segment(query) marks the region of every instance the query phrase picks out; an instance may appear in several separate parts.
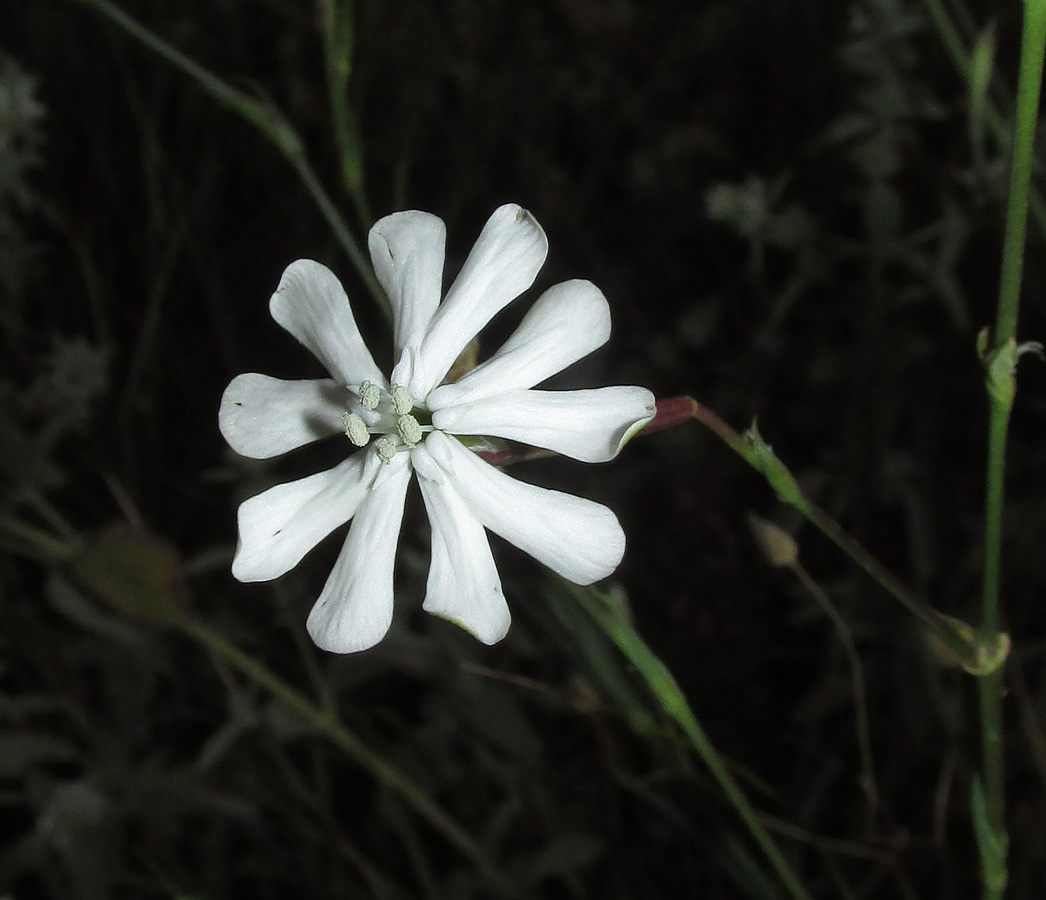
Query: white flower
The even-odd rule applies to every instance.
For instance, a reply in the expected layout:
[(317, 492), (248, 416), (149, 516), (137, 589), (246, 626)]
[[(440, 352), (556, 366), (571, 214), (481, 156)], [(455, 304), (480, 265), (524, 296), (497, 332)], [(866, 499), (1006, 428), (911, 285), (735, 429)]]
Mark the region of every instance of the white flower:
[(585, 585), (610, 575), (623, 557), (625, 538), (615, 514), (596, 502), (517, 481), (475, 454), (479, 435), (514, 440), (589, 462), (608, 461), (654, 414), (654, 395), (640, 386), (552, 392), (532, 388), (603, 344), (610, 335), (609, 307), (600, 290), (580, 279), (551, 287), (535, 303), (512, 336), (495, 354), (453, 383), (441, 384), (462, 350), (497, 313), (532, 284), (547, 254), (547, 237), (529, 212), (508, 204), (491, 215), (452, 286), (440, 304), (445, 237), (443, 220), (421, 211), (398, 212), (378, 221), (369, 234), (369, 247), (376, 273), (392, 304), (396, 364), (390, 380), (377, 367), (358, 330), (347, 297), (335, 276), (318, 262), (300, 260), (288, 266), (270, 303), (272, 317), (317, 356), (332, 377), (328, 379), (289, 382), (254, 373), (237, 376), (224, 392), (219, 417), (221, 432), (235, 452), (254, 458), (272, 457), (338, 432), (361, 448), (331, 470), (272, 488), (242, 503), (238, 513), (240, 542), (231, 571), (242, 582), (267, 581), (286, 573), (335, 528), (353, 519), (344, 547), (308, 619), (308, 631), (319, 647), (341, 653), (367, 649), (385, 636), (393, 615), (393, 567), (410, 473), (416, 472), (431, 525), (431, 558), (424, 609), (458, 624), (489, 645), (507, 633), (510, 615), (485, 531), (490, 529), (571, 581)]

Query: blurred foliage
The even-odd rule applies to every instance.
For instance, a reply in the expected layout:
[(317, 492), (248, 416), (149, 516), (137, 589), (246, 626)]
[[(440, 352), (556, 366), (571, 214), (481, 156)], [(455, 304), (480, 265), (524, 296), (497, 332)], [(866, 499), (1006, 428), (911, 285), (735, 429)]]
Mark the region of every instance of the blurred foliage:
[[(783, 896), (731, 808), (605, 634), (549, 575), (505, 545), (495, 547), (516, 623), (494, 649), (420, 612), (429, 544), (420, 504), (407, 505), (393, 633), (374, 651), (347, 659), (320, 654), (304, 635), (304, 619), (336, 551), (329, 541), (272, 586), (232, 581), (236, 502), (338, 450), (317, 446), (276, 464), (242, 461), (224, 447), (215, 425), (219, 398), (230, 377), (246, 370), (303, 378), (309, 357), (269, 319), (265, 302), (290, 260), (314, 256), (343, 275), (372, 348), (385, 348), (383, 320), (287, 162), (253, 130), (80, 2), (48, 0), (0, 10), (0, 785), (6, 843), (0, 850), (0, 894), (15, 897), (491, 897), (500, 893), (399, 791), (344, 755), (316, 723), (334, 720), (465, 827), (520, 896), (626, 898)], [(452, 273), (492, 208), (513, 199), (535, 212), (553, 248), (537, 289), (572, 276), (590, 278), (608, 294), (616, 324), (611, 346), (561, 379), (562, 384), (641, 383), (664, 395), (689, 392), (741, 429), (754, 418), (810, 494), (941, 611), (972, 618), (978, 595), (985, 404), (974, 334), (993, 318), (1007, 158), (981, 120), (987, 102), (1008, 110), (1020, 8), (944, 3), (968, 47), (981, 42), (978, 88), (970, 95), (919, 0), (829, 2), (557, 0), (520, 4), (345, 0), (348, 122), (363, 188), (354, 194), (332, 133), (318, 8), (295, 0), (127, 0), (120, 7), (239, 90), (276, 105), (301, 134), (315, 168), (362, 239), (364, 211), (425, 208), (447, 220)], [(637, 439), (611, 467), (581, 467), (567, 460), (527, 463), (524, 477), (598, 498), (619, 512), (630, 544), (613, 589), (670, 670), (815, 897), (972, 897), (979, 893), (967, 797), (979, 753), (972, 680), (942, 660), (902, 610), (778, 507), (766, 486), (694, 425)], [(1006, 699), (1012, 898), (1037, 898), (1046, 879), (1046, 697), (1044, 377), (1033, 361), (1022, 364), (1010, 460), (1004, 605), (1014, 643)], [(848, 644), (798, 581), (764, 564), (745, 522), (751, 509), (794, 534), (803, 565), (838, 610), (862, 663), (877, 790), (862, 782)], [(192, 615), (315, 706), (310, 721), (224, 656), (174, 627)], [(1030, 229), (1022, 333), (1043, 337), (1044, 233)], [(486, 352), (526, 308), (522, 300), (492, 327)]]

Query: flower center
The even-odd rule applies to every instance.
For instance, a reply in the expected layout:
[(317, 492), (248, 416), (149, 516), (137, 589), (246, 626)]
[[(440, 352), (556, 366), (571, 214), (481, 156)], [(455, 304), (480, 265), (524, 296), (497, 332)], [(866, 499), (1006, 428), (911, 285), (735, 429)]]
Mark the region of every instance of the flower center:
[[(412, 449), (422, 441), (426, 432), (432, 430), (428, 414), (424, 411), (416, 408), (415, 402), (408, 389), (401, 385), (393, 385), (389, 393), (370, 381), (364, 381), (358, 389), (360, 413), (348, 411), (344, 414), (345, 433), (354, 446), (361, 448), (367, 446), (372, 435), (381, 435), (375, 443), (375, 450), (383, 462), (388, 463), (396, 452)], [(422, 416), (423, 421), (419, 422), (418, 414)]]

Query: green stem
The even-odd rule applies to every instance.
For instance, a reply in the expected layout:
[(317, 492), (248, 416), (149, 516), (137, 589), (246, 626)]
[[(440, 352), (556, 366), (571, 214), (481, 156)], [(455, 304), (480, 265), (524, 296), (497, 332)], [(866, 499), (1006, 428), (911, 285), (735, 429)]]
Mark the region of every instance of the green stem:
[[(985, 555), (982, 592), (982, 631), (989, 633), (998, 630), (999, 611), (998, 603), (1001, 569), (1001, 547), (1005, 460), (1009, 407), (993, 401), (990, 412), (986, 494), (985, 539)], [(997, 831), (1004, 827), (1003, 768), (1001, 733), (1001, 708), (1000, 697), (1002, 684), (1001, 671), (982, 681), (980, 688), (984, 775), (987, 805), (991, 824)]]
[(1035, 134), (1043, 67), (1044, 47), (1046, 43), (1046, 0), (1025, 0), (1023, 31), (1015, 116), (1013, 152), (1001, 274), (998, 311), (993, 344), (997, 349), (1015, 337), (1024, 251), (1029, 192), (1032, 170)]
[(172, 46), (107, 0), (77, 0), (93, 7), (132, 37), (187, 75), (216, 100), (255, 126), (289, 161), (313, 198), (334, 234), (377, 303), (388, 315), (388, 301), (372, 270), (366, 255), (310, 167), (299, 135), (283, 115), (270, 104), (264, 104), (229, 85)]
[[(954, 64), (964, 79), (969, 82), (972, 71), (971, 56), (966, 47), (957, 27), (940, 0), (923, 0), (932, 22), (937, 29), (942, 41)], [(1008, 123), (991, 97), (985, 97), (984, 118), (997, 145), (1004, 150), (1008, 148), (1010, 140)], [(1030, 186), (1025, 195), (1041, 237), (1046, 237), (1046, 202), (1038, 188)]]
[[(1015, 368), (1021, 349), (1015, 345), (1035, 135), (1046, 45), (1046, 0), (1025, 0), (1014, 126), (1013, 150), (996, 323), (986, 361), (990, 412), (986, 488), (985, 553), (981, 631), (983, 636), (998, 632), (1000, 618), (999, 601), (1006, 445), (1010, 413), (1016, 388)], [(982, 876), (985, 900), (1002, 897), (1006, 882), (1006, 839), (1001, 696), (1003, 687), (1001, 669), (982, 680), (980, 689), (985, 808), (991, 839), (987, 848), (982, 840)]]
[(64, 538), (57, 537), (11, 516), (5, 516), (0, 519), (0, 545), (11, 551), (46, 564), (55, 564), (65, 562), (73, 558), (79, 550), (79, 540), (73, 536)]
[(867, 826), (869, 833), (873, 832), (877, 815), (878, 799), (867, 707), (865, 696), (866, 692), (863, 670), (854, 640), (844, 619), (831, 601), (828, 595), (804, 568), (797, 559), (789, 567), (831, 622), (842, 644), (850, 666), (855, 715), (856, 734), (862, 770), (861, 784), (868, 802)]
[(506, 896), (515, 896), (516, 892), (483, 849), (464, 828), (406, 776), (367, 747), (329, 713), (316, 706), (254, 658), (241, 650), (203, 622), (186, 618), (178, 624), (183, 632), (213, 653), (225, 660), (273, 695), (304, 722), (326, 737), (353, 761), (370, 772), (379, 782), (398, 794), (423, 818), (471, 861), (490, 884)]
[(355, 38), (353, 0), (318, 0), (319, 17), (324, 39), (324, 53), (332, 126), (339, 157), (343, 184), (356, 209), (357, 215), (365, 231), (374, 220), (363, 187), (364, 178), (363, 155), (359, 132), (350, 102), (349, 87)]
[(711, 410), (689, 396), (658, 401), (658, 413), (647, 429), (656, 431), (692, 418), (704, 425), (768, 480), (782, 501), (790, 504), (834, 543), (875, 581), (926, 625), (930, 632), (953, 653), (958, 663), (971, 674), (982, 675), (999, 668), (1010, 648), (1006, 635), (979, 635), (966, 623), (937, 611), (908, 588), (868, 552), (822, 509), (806, 497), (791, 474), (762, 439), (754, 425), (742, 436)]
[(728, 798), (794, 900), (810, 900), (810, 896), (795, 875), (716, 749), (695, 717), (683, 693), (672, 675), (636, 632), (624, 611), (602, 596), (593, 588), (574, 588), (572, 592), (624, 655), (638, 670), (664, 709), (679, 725)]

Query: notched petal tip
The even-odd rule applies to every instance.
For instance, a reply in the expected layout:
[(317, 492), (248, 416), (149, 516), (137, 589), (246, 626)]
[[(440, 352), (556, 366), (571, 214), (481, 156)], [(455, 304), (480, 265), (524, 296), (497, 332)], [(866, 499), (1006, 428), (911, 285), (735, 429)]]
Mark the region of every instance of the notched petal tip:
[(219, 410), (219, 430), (231, 448), (240, 455), (255, 459), (268, 459), (343, 430), (341, 420), (347, 400), (345, 390), (330, 379), (287, 381), (256, 373), (245, 373), (234, 378), (223, 394)]
[(645, 410), (643, 416), (635, 420), (623, 433), (613, 456), (616, 457), (637, 433), (653, 420), (656, 414), (656, 398), (652, 392), (647, 389), (633, 386), (631, 390), (636, 393), (637, 399), (644, 404)]
[[(447, 611), (440, 611), (423, 604), (423, 608), (427, 612), (462, 629), (487, 646), (492, 646), (498, 643), (506, 637), (511, 626), (511, 617), (506, 604), (504, 617), (496, 621), (471, 621), (460, 618)], [(502, 597), (501, 603), (505, 603)]]
[(302, 258), (291, 263), (283, 270), (278, 286), (271, 296), (269, 303), (270, 313), (275, 321), (285, 327), (284, 320), (291, 311), (287, 308), (294, 302), (294, 294), (311, 290), (328, 290), (334, 284), (341, 287), (336, 275), (327, 267), (315, 260)]
[(269, 309), (274, 320), (314, 354), (336, 380), (344, 386), (369, 380), (386, 387), (385, 377), (375, 363), (359, 331), (348, 297), (336, 275), (324, 265), (313, 260), (303, 259), (290, 264), (284, 271), (277, 289), (270, 298)]

